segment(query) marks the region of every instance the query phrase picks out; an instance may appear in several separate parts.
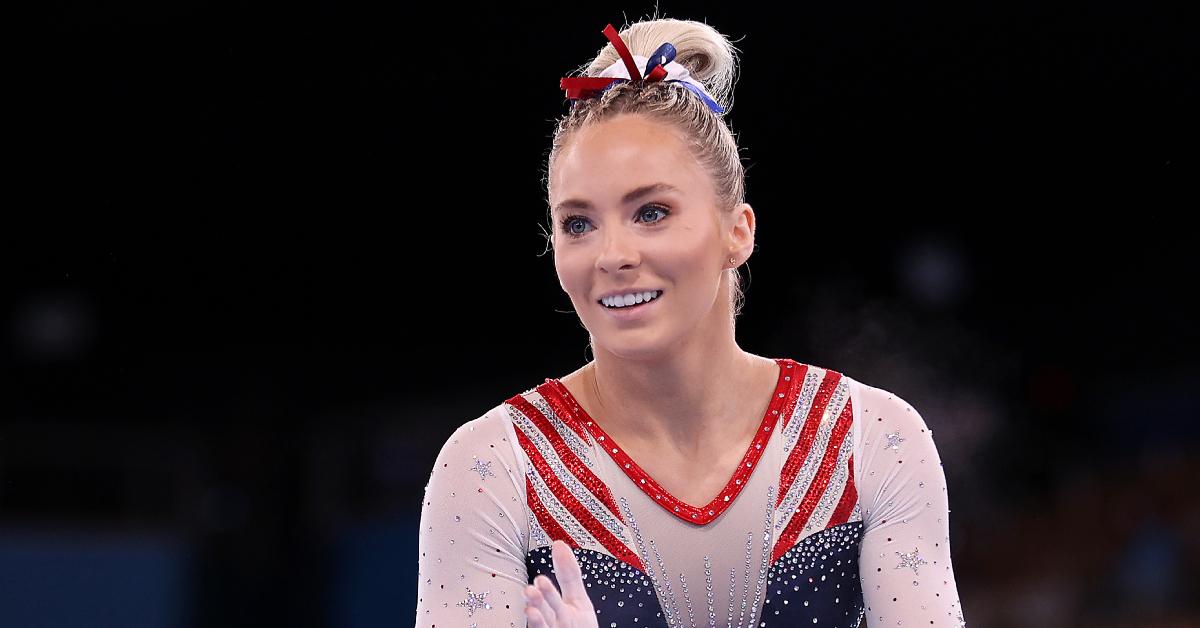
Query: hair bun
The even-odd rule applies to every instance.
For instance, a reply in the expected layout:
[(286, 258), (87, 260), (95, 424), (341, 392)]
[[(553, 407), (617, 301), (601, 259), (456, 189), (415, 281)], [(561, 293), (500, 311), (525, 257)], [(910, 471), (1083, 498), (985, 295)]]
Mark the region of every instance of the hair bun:
[[(670, 42), (677, 51), (674, 61), (687, 68), (691, 78), (704, 85), (705, 91), (728, 112), (732, 105), (732, 93), (737, 67), (737, 50), (727, 38), (711, 26), (697, 21), (661, 18), (635, 23), (620, 31), (619, 35), (633, 55), (648, 57), (664, 42)], [(583, 76), (596, 76), (621, 58), (610, 42), (604, 46), (593, 60), (582, 69)]]

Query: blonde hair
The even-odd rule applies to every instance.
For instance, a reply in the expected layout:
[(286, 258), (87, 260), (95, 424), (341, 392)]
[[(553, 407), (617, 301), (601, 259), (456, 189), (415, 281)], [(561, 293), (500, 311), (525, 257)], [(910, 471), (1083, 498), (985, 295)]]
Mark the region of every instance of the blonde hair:
[[(745, 200), (745, 173), (734, 136), (721, 115), (714, 112), (695, 94), (678, 84), (664, 81), (643, 84), (633, 81), (617, 83), (597, 97), (577, 100), (568, 113), (558, 120), (545, 173), (548, 194), (549, 169), (573, 135), (583, 127), (624, 114), (636, 113), (672, 126), (700, 165), (711, 176), (719, 211), (730, 213)], [(674, 61), (685, 67), (692, 78), (704, 85), (706, 92), (728, 112), (732, 105), (732, 92), (737, 66), (736, 49), (726, 37), (709, 25), (696, 21), (658, 18), (632, 24), (618, 33), (631, 54), (648, 57), (664, 42), (670, 42), (678, 51)], [(596, 76), (621, 58), (610, 42), (604, 46), (593, 60), (572, 72), (572, 76)], [(745, 303), (739, 270), (729, 269), (731, 318), (736, 318)]]

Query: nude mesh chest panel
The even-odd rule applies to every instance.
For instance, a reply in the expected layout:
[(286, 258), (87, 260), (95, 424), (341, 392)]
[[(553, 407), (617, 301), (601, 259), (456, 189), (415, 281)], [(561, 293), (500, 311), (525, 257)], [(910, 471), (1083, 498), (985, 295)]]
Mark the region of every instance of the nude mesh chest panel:
[(543, 573), (558, 585), (551, 556), (551, 541), (561, 539), (573, 548), (600, 626), (858, 626), (864, 608), (857, 567), (862, 528), (852, 475), (852, 409), (846, 381), (838, 373), (779, 359), (778, 383), (759, 430), (725, 489), (708, 504), (696, 507), (676, 499), (655, 482), (589, 417), (560, 382), (552, 379), (507, 401), (514, 432), (525, 457), (529, 526), (526, 562), (530, 582)]

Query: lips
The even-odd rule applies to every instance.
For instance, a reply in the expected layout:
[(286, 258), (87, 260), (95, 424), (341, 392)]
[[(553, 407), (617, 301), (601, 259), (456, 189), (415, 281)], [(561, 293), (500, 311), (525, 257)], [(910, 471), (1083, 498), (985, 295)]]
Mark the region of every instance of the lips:
[(633, 305), (621, 307), (608, 307), (599, 302), (598, 305), (615, 320), (624, 322), (627, 321), (632, 321), (644, 318), (652, 313), (658, 308), (658, 304), (665, 296), (665, 292), (652, 300)]

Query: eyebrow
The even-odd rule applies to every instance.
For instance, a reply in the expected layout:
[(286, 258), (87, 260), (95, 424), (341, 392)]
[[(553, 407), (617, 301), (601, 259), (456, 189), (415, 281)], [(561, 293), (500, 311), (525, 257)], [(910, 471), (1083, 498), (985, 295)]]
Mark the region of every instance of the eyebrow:
[[(657, 193), (670, 191), (673, 192), (680, 192), (679, 188), (666, 183), (659, 182), (642, 186), (628, 192), (622, 198), (622, 204), (628, 204), (643, 197)], [(570, 209), (589, 209), (593, 207), (588, 201), (580, 199), (569, 199), (561, 202), (553, 208), (552, 213), (556, 213)]]

